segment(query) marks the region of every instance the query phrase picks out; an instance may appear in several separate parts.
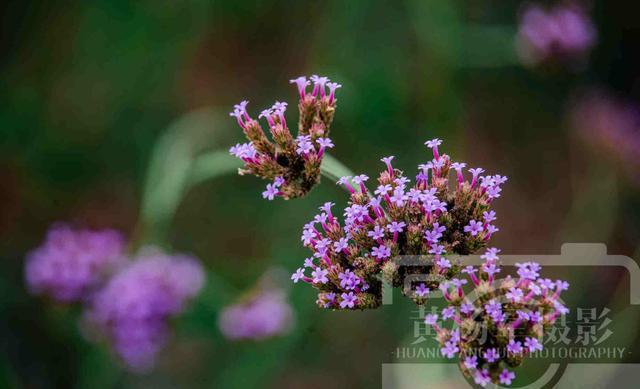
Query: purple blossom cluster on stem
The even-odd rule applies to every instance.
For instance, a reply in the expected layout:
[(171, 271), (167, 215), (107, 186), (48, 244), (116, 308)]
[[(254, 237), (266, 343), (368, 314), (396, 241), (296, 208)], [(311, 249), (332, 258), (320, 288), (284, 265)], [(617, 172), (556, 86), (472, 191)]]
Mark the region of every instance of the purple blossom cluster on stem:
[[(440, 289), (449, 305), (441, 310), (440, 316), (436, 313), (426, 315), (424, 322), (436, 331), (436, 338), (440, 344), (443, 356), (451, 359), (457, 357), (462, 372), (477, 384), (484, 387), (491, 382), (503, 385), (510, 385), (515, 377), (514, 368), (518, 367), (529, 354), (542, 350), (543, 336), (549, 331), (560, 316), (568, 313), (568, 309), (561, 303), (560, 294), (569, 287), (568, 282), (540, 277), (541, 266), (534, 262), (516, 263), (518, 278), (507, 276), (501, 279), (495, 277), (500, 271), (498, 249), (491, 248), (482, 256), (484, 262), (480, 267), (467, 266), (463, 271), (469, 279), (453, 279), (441, 284)], [(472, 291), (466, 294), (464, 285), (468, 285)]]
[[(386, 167), (379, 175), (375, 189), (370, 194), (367, 176), (343, 177), (337, 182), (350, 192), (350, 200), (343, 212), (344, 222), (340, 222), (338, 216), (333, 213), (333, 203), (326, 202), (311, 222), (305, 225), (301, 239), (304, 246), (313, 253), (291, 277), (294, 282), (306, 282), (319, 290), (317, 303), (320, 307), (335, 309), (360, 309), (377, 308), (381, 303), (381, 284), (379, 274), (395, 286), (400, 286), (408, 271), (430, 275), (418, 293), (409, 292), (418, 304), (426, 303), (429, 291), (438, 288), (441, 282), (452, 279), (460, 271), (460, 265), (446, 254), (463, 255), (473, 253), (486, 246), (489, 239), (499, 229), (491, 223), (497, 218), (491, 208), (492, 202), (501, 196), (501, 186), (508, 178), (498, 175), (482, 175), (484, 171), (481, 167), (464, 172), (465, 164), (452, 162), (449, 156), (439, 152), (440, 139), (433, 139), (424, 144), (433, 151), (433, 159), (420, 165), (414, 184), (392, 165), (393, 157), (381, 158)], [(421, 265), (408, 270), (398, 265), (392, 258), (405, 255), (419, 256)], [(455, 184), (450, 185), (449, 178), (451, 170), (455, 171)]]
[[(329, 137), (329, 132), (336, 106), (335, 92), (341, 85), (330, 81), (327, 77), (312, 75), (309, 81), (304, 75), (290, 81), (297, 86), (300, 99), (298, 105), (299, 115), (297, 135), (294, 139), (285, 117), (285, 113), (288, 104), (284, 102), (276, 102), (273, 106), (262, 111), (257, 117), (266, 121), (272, 140), (268, 139), (258, 120), (251, 117), (247, 110), (248, 100), (236, 105), (230, 115), (235, 118), (250, 142), (238, 144), (230, 148), (230, 153), (244, 162), (244, 168), (239, 170), (240, 175), (251, 174), (270, 181), (262, 195), (264, 199), (272, 200), (276, 197), (287, 199), (305, 196), (320, 180), (320, 166), (326, 149), (335, 147)], [(307, 90), (313, 81), (311, 93)]]
[(597, 33), (593, 23), (583, 8), (576, 4), (568, 3), (557, 5), (548, 9), (536, 4), (529, 5), (522, 14), (518, 34), (518, 48), (522, 59), (525, 63), (533, 65), (558, 61), (573, 61), (582, 59), (596, 43)]

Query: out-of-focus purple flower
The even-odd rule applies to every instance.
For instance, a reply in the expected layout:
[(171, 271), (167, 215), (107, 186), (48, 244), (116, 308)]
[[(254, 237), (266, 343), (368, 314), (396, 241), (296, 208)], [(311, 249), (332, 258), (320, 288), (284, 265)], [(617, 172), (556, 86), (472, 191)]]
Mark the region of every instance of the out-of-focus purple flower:
[(148, 250), (141, 254), (136, 260), (131, 262), (112, 278), (105, 287), (94, 296), (85, 318), (89, 324), (95, 326), (110, 343), (114, 350), (130, 369), (137, 371), (147, 371), (153, 367), (156, 355), (165, 344), (170, 333), (169, 319), (181, 313), (187, 301), (197, 295), (205, 282), (205, 276), (200, 264), (195, 258), (184, 255), (167, 255), (159, 251)]
[(576, 97), (570, 106), (568, 113), (569, 124), (576, 137), (605, 157), (618, 163), (628, 176), (636, 183), (640, 184), (640, 105), (621, 99), (601, 90), (591, 90)]
[(221, 312), (219, 320), (219, 327), (224, 336), (232, 340), (260, 340), (271, 337), (284, 334), (292, 328), (294, 318), (292, 309), (286, 298), (285, 294), (282, 290), (274, 289), (260, 291), (248, 300), (227, 307)]
[(96, 287), (100, 285), (117, 264), (122, 261), (125, 244), (125, 240), (119, 232), (112, 230), (75, 230), (64, 224), (55, 224), (48, 232), (45, 240), (42, 245), (31, 252), (27, 255), (25, 273), (28, 288), (32, 293), (48, 295), (55, 300), (61, 302), (74, 302), (88, 299)]
[(554, 60), (578, 60), (583, 58), (596, 43), (597, 33), (594, 25), (584, 9), (574, 4), (559, 4), (549, 10), (533, 3), (523, 10), (518, 33), (517, 45), (522, 61), (528, 65), (533, 65)]

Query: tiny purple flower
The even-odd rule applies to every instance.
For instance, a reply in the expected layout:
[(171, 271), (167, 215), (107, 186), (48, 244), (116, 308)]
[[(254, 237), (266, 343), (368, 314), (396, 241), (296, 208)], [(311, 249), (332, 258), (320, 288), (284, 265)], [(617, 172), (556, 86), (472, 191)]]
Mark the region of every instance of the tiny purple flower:
[(372, 248), (372, 252), (371, 255), (381, 260), (388, 258), (391, 256), (391, 252), (390, 248), (389, 248), (384, 245), (380, 245), (380, 246)]
[(505, 368), (499, 376), (499, 382), (502, 384), (507, 385), (511, 385), (513, 379), (515, 379), (515, 373), (512, 372)]
[(454, 317), (456, 312), (454, 307), (450, 306), (445, 308), (442, 311), (442, 318), (446, 320)]
[(367, 235), (375, 240), (378, 240), (384, 238), (385, 233), (384, 228), (379, 227), (381, 226), (376, 225), (373, 230), (368, 232)]
[(329, 83), (328, 81), (327, 86), (329, 89), (329, 104), (332, 104), (335, 99), (335, 93), (336, 89), (340, 88), (343, 86), (341, 84), (330, 82)]
[(433, 139), (425, 142), (424, 144), (433, 151), (434, 157), (437, 160), (439, 160), (438, 146), (442, 144), (441, 140), (437, 138)]
[(340, 303), (340, 307), (343, 308), (353, 308), (354, 306), (357, 302), (357, 296), (352, 292), (347, 293), (342, 293), (341, 296), (342, 300)]
[(512, 354), (518, 354), (523, 351), (522, 350), (522, 344), (520, 341), (516, 341), (513, 339), (511, 339), (508, 344), (507, 347), (507, 351)]
[(529, 352), (541, 351), (543, 348), (542, 344), (536, 338), (526, 337), (525, 340), (524, 344), (526, 348), (527, 348)]
[(388, 156), (390, 157), (385, 157), (381, 158), (381, 161), (386, 164), (388, 173), (392, 177), (394, 176), (393, 169), (391, 162), (394, 158), (394, 156)]
[(334, 242), (334, 250), (337, 252), (339, 252), (347, 248), (348, 246), (348, 240), (345, 238), (340, 238), (338, 241)]
[(522, 299), (524, 296), (523, 292), (521, 289), (513, 287), (504, 295), (514, 303), (519, 303)]
[(436, 325), (436, 324), (438, 320), (438, 314), (427, 314), (424, 320), (425, 324), (433, 326)]
[(291, 278), (295, 284), (302, 279), (304, 280), (305, 277), (303, 268), (298, 268), (295, 273), (292, 274)]
[(278, 187), (273, 184), (267, 184), (266, 189), (266, 190), (262, 192), (262, 197), (271, 201), (280, 193)]
[(329, 271), (324, 269), (318, 268), (317, 268), (312, 272), (313, 282), (314, 283), (320, 283), (324, 284), (328, 282), (328, 280), (327, 276), (329, 272)]
[(467, 356), (464, 360), (464, 364), (466, 368), (471, 370), (477, 368), (477, 356), (473, 355), (471, 356)]
[(496, 220), (496, 215), (495, 211), (491, 210), (492, 211), (485, 211), (483, 214), (483, 220), (487, 223), (491, 223), (491, 222)]
[(467, 232), (471, 234), (471, 236), (475, 236), (479, 233), (483, 231), (483, 224), (474, 220), (471, 220), (468, 225), (464, 227), (464, 232)]
[(468, 316), (474, 313), (475, 312), (475, 308), (473, 304), (467, 303), (465, 303), (460, 306), (460, 312)]
[(430, 291), (426, 286), (424, 283), (422, 283), (416, 288), (415, 293), (418, 297), (427, 297)]
[(488, 361), (486, 362), (492, 363), (498, 360), (499, 358), (499, 354), (496, 348), (491, 348), (484, 352), (483, 357)]
[(399, 222), (393, 221), (387, 227), (388, 231), (392, 233), (399, 233), (403, 231), (403, 228), (407, 225), (403, 222)]
[(305, 91), (307, 86), (310, 85), (310, 81), (309, 81), (303, 76), (298, 77), (298, 78), (290, 80), (290, 83), (295, 83), (297, 86), (300, 97), (303, 101), (305, 98)]
[(482, 387), (484, 387), (488, 384), (490, 383), (491, 379), (489, 372), (486, 368), (481, 370), (477, 370), (474, 375), (474, 382)]
[(444, 347), (440, 350), (442, 355), (450, 359), (454, 358), (459, 349), (455, 343), (450, 341), (446, 342)]

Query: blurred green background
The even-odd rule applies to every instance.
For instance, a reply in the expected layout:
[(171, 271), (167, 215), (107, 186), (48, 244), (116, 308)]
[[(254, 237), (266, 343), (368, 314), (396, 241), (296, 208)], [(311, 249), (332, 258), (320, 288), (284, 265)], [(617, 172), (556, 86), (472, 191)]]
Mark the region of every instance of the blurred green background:
[[(583, 88), (600, 87), (631, 101), (640, 98), (638, 84), (640, 26), (634, 6), (618, 2), (595, 1), (590, 9), (600, 37), (586, 69), (577, 73), (560, 68), (530, 69), (520, 65), (513, 45), (521, 2), (412, 0), (388, 2), (366, 1), (134, 1), (111, 0), (63, 2), (15, 1), (2, 4), (0, 98), (0, 376), (1, 387), (31, 388), (198, 387), (379, 388), (382, 363), (393, 362), (392, 351), (413, 340), (412, 304), (396, 296), (396, 303), (373, 312), (334, 312), (317, 310), (312, 288), (295, 284), (289, 291), (298, 321), (292, 334), (260, 343), (228, 343), (219, 333), (216, 322), (219, 309), (250, 288), (265, 270), (277, 264), (293, 272), (308, 254), (297, 237), (318, 206), (329, 199), (343, 206), (347, 197), (327, 179), (304, 200), (266, 202), (259, 196), (266, 183), (255, 178), (231, 175), (207, 181), (187, 190), (161, 233), (148, 238), (199, 257), (211, 273), (207, 289), (185, 316), (176, 321), (176, 336), (151, 375), (137, 376), (124, 372), (105, 347), (87, 343), (79, 333), (77, 309), (54, 306), (25, 292), (22, 275), (25, 252), (41, 243), (46, 230), (54, 221), (68, 221), (91, 227), (117, 227), (134, 240), (146, 237), (138, 222), (151, 156), (158, 141), (168, 128), (180, 128), (181, 139), (199, 150), (226, 149), (244, 138), (227, 113), (232, 105), (246, 98), (253, 114), (280, 99), (295, 107), (296, 91), (287, 81), (300, 75), (323, 74), (342, 84), (332, 135), (336, 147), (331, 153), (355, 171), (373, 176), (381, 169), (380, 156), (395, 155), (398, 167), (412, 175), (416, 165), (430, 158), (421, 142), (436, 137), (444, 139), (444, 150), (454, 158), (510, 177), (497, 206), (499, 232), (493, 240), (507, 254), (558, 254), (563, 242), (605, 242), (610, 253), (633, 256), (639, 244), (640, 220), (639, 183), (628, 178), (606, 151), (586, 146), (569, 131), (566, 118), (571, 97)], [(581, 282), (574, 281), (569, 301), (587, 306), (594, 299), (608, 307), (625, 306), (627, 295), (613, 286), (626, 277), (621, 273), (598, 278), (587, 268)], [(631, 350), (640, 351), (634, 333), (622, 338)], [(636, 316), (630, 315), (625, 324), (637, 326)]]

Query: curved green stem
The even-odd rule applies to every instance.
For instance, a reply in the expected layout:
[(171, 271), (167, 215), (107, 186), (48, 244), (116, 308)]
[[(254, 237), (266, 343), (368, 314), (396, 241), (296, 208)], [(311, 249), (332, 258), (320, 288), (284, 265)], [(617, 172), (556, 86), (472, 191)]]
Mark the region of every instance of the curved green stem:
[[(139, 223), (134, 232), (133, 249), (143, 244), (156, 244), (162, 246), (167, 244), (167, 236), (176, 211), (186, 193), (194, 186), (211, 179), (234, 173), (242, 166), (242, 162), (224, 150), (219, 149), (203, 153), (199, 152), (207, 143), (211, 147), (216, 140), (215, 133), (210, 132), (218, 121), (218, 115), (212, 110), (203, 110), (190, 113), (174, 122), (160, 138), (153, 149), (143, 191)], [(321, 167), (321, 174), (334, 182), (343, 176), (352, 176), (353, 172), (332, 156), (325, 154)]]
[[(336, 183), (341, 177), (352, 177), (355, 175), (354, 172), (345, 165), (335, 158), (328, 154), (325, 154), (322, 162), (321, 169), (321, 175)], [(359, 187), (353, 183), (352, 180), (349, 180), (351, 185), (355, 188)], [(341, 186), (344, 190), (349, 191), (345, 186)], [(373, 197), (370, 191), (366, 192), (372, 197)]]
[(334, 183), (342, 177), (345, 176), (353, 176), (354, 174), (351, 170), (338, 160), (329, 154), (325, 154), (321, 166), (321, 174), (325, 177), (333, 181)]
[(235, 172), (243, 166), (239, 159), (232, 156), (225, 150), (219, 150), (207, 153), (200, 156), (194, 161), (189, 178), (188, 185), (191, 187), (213, 178), (224, 175), (228, 173)]

